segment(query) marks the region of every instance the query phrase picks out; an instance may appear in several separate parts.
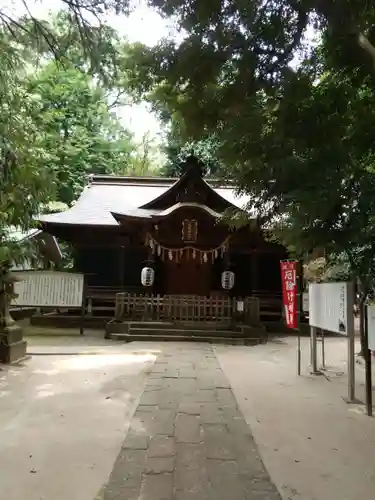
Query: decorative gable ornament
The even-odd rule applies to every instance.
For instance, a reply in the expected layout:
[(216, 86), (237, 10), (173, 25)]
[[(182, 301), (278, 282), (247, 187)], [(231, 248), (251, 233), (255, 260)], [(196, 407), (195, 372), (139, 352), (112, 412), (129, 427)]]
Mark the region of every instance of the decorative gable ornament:
[(150, 287), (153, 285), (155, 276), (155, 272), (153, 268), (149, 267), (144, 267), (141, 272), (141, 282), (142, 286), (146, 287)]
[(191, 243), (197, 241), (198, 231), (198, 223), (196, 219), (184, 219), (182, 222), (182, 241)]
[(225, 290), (230, 290), (234, 287), (235, 281), (235, 276), (234, 272), (230, 271), (226, 270), (228, 271), (224, 271), (221, 276), (221, 280), (222, 288)]

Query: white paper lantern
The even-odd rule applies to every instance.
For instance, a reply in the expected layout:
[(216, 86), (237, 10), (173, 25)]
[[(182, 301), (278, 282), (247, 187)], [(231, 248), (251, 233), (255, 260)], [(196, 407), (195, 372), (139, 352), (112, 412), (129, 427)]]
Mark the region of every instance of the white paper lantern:
[(231, 290), (234, 286), (235, 280), (235, 276), (234, 272), (230, 271), (224, 271), (221, 276), (221, 280), (222, 288), (225, 290)]
[(153, 268), (149, 267), (145, 267), (142, 269), (141, 276), (141, 282), (143, 286), (148, 287), (152, 286), (154, 282), (155, 274), (155, 272)]

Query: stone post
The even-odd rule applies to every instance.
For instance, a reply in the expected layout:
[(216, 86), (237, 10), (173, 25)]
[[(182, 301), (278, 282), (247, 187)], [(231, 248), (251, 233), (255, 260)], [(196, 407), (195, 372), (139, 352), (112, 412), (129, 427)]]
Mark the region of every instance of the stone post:
[(2, 289), (0, 292), (0, 362), (7, 364), (19, 361), (26, 357), (27, 342), (23, 338), (23, 330), (13, 319), (10, 314), (10, 301), (15, 297), (14, 290), (14, 284), (15, 278), (8, 274), (4, 276)]

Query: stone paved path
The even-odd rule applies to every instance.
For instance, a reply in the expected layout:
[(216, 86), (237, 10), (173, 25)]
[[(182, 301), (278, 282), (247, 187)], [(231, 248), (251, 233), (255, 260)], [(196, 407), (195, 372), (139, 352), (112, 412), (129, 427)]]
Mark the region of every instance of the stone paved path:
[(104, 491), (104, 500), (280, 500), (280, 496), (268, 475), (260, 458), (249, 428), (239, 410), (227, 380), (220, 367), (211, 346), (204, 344), (176, 345), (166, 344), (148, 376), (145, 388), (107, 485)]

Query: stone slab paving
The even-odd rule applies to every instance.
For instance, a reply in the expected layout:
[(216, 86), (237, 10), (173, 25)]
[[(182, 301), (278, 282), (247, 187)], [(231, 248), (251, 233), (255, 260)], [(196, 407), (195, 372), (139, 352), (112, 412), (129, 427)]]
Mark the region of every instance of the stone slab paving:
[(104, 500), (280, 500), (280, 496), (270, 479), (260, 458), (250, 430), (238, 408), (231, 389), (210, 345), (203, 344), (177, 345), (165, 344), (150, 373), (138, 406), (106, 487), (103, 493)]

